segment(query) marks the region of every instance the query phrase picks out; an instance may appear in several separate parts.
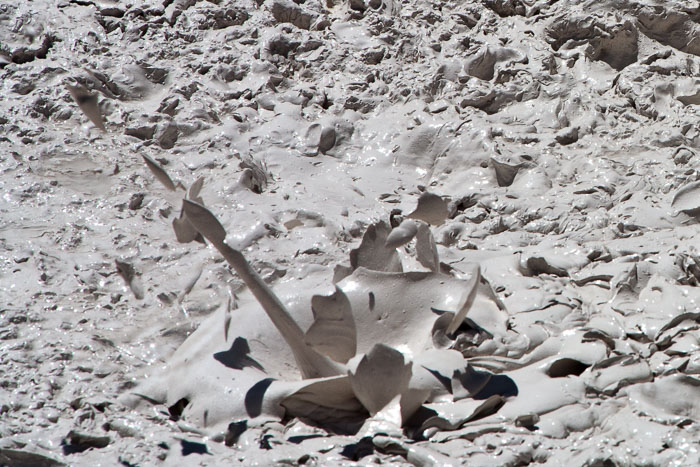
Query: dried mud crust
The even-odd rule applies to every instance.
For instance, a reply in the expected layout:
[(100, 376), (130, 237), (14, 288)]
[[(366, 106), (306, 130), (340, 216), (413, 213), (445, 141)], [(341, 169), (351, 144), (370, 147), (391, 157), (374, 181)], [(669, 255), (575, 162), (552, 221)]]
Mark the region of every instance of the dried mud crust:
[[(699, 389), (697, 212), (700, 84), (700, 11), (697, 2), (607, 1), (235, 1), (37, 1), (0, 4), (0, 431), (0, 465), (193, 465), (301, 463), (322, 465), (383, 464), (563, 465), (698, 464)], [(326, 341), (313, 322), (311, 295), (333, 296), (333, 276), (373, 293), (349, 298), (355, 309), (387, 310), (417, 294), (416, 302), (428, 302), (440, 287), (403, 289), (380, 274), (443, 274), (450, 281), (467, 281), (476, 264), (500, 307), (470, 308), (457, 334), (444, 332), (451, 310), (413, 310), (421, 320), (387, 331), (387, 349), (365, 349), (368, 361), (414, 361), (410, 345), (449, 347), (474, 370), (441, 375), (445, 397), (425, 403), (422, 424), (373, 406), (372, 377), (356, 376), (355, 388), (328, 383), (355, 406), (342, 416), (319, 421), (322, 384), (306, 388), (276, 407), (246, 403), (240, 374), (272, 391), (300, 376), (289, 348), (239, 277), (192, 226), (181, 206), (184, 197), (207, 206), (224, 225), (228, 240), (293, 311), (312, 343), (341, 361), (352, 352)], [(375, 428), (354, 435), (340, 432), (378, 410), (382, 414)], [(440, 215), (415, 214), (428, 193), (447, 203)], [(498, 385), (480, 394), (472, 390), (485, 376)], [(120, 402), (135, 395), (146, 403), (133, 410)], [(341, 309), (337, 296), (315, 303)], [(359, 264), (385, 272), (352, 272)], [(362, 239), (379, 228), (378, 243)], [(446, 302), (457, 286), (438, 296)]]

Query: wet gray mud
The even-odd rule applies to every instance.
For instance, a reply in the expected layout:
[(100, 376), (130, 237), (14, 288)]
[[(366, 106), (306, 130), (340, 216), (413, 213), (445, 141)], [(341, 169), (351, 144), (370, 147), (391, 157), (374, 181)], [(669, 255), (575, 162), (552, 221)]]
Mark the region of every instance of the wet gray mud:
[(470, 1), (314, 0), (168, 1), (18, 0), (0, 6), (0, 465), (421, 465), (700, 465), (700, 253), (700, 127), (700, 6), (697, 1), (474, 0)]

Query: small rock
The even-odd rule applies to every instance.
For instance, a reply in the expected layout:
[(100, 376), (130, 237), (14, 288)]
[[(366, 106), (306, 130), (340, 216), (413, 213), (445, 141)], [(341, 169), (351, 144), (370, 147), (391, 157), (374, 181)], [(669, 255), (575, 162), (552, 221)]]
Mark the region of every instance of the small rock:
[(244, 64), (218, 64), (214, 69), (214, 73), (216, 77), (225, 82), (240, 81), (246, 76), (249, 70), (249, 66), (245, 66)]
[(321, 133), (319, 142), (318, 146), (320, 151), (325, 154), (328, 151), (333, 148), (336, 142), (336, 133), (334, 128), (330, 127), (324, 127)]
[(13, 84), (11, 88), (12, 91), (18, 94), (23, 95), (29, 94), (31, 92), (35, 89), (35, 83), (28, 81), (20, 81)]
[(106, 448), (110, 443), (112, 439), (108, 436), (99, 436), (80, 432), (72, 429), (63, 441), (63, 449), (66, 454), (78, 452), (82, 452), (90, 448)]
[(68, 465), (59, 461), (39, 453), (25, 451), (12, 449), (0, 448), (0, 465), (6, 466), (25, 467), (59, 467)]
[(449, 103), (445, 100), (440, 100), (432, 102), (428, 106), (428, 112), (433, 113), (439, 113), (444, 111), (448, 109), (449, 107)]
[(106, 362), (99, 365), (94, 369), (93, 374), (99, 378), (103, 378), (117, 371), (118, 371), (119, 367), (109, 362)]
[(319, 152), (324, 153), (332, 149), (336, 142), (336, 133), (334, 128), (330, 127), (324, 127), (318, 123), (314, 123), (308, 127), (305, 137), (307, 149), (306, 154), (309, 155), (315, 155)]
[(173, 116), (176, 114), (176, 110), (181, 101), (175, 96), (171, 96), (166, 98), (161, 102), (157, 111), (168, 115)]
[(516, 418), (514, 422), (515, 426), (528, 428), (533, 427), (539, 422), (540, 418), (538, 414), (534, 413), (530, 413), (528, 414), (522, 415)]
[(101, 5), (98, 4), (99, 15), (107, 17), (112, 17), (119, 18), (123, 17), (125, 13), (125, 9), (118, 5), (109, 4)]
[(367, 9), (367, 5), (365, 4), (364, 0), (349, 0), (349, 5), (351, 9), (356, 11), (363, 12)]
[(555, 140), (562, 145), (568, 145), (578, 141), (579, 137), (578, 131), (578, 127), (571, 127), (561, 131), (555, 136)]
[(376, 65), (380, 63), (383, 59), (385, 55), (385, 50), (382, 48), (378, 48), (376, 49), (370, 50), (363, 53), (362, 58), (363, 62), (369, 65)]
[(141, 208), (145, 195), (144, 193), (136, 193), (131, 196), (128, 206), (130, 210), (137, 210)]
[(688, 163), (694, 156), (694, 152), (690, 149), (686, 147), (679, 147), (676, 151), (673, 157), (673, 160), (676, 165), (683, 165)]
[(143, 436), (139, 430), (138, 427), (128, 423), (126, 421), (119, 419), (115, 419), (107, 422), (103, 425), (103, 429), (107, 431), (114, 431), (118, 433), (122, 438), (142, 438)]
[(271, 38), (268, 42), (266, 47), (268, 52), (272, 55), (279, 55), (287, 58), (290, 52), (291, 52), (298, 48), (301, 44), (301, 42), (290, 39), (287, 35), (278, 35)]
[(259, 107), (265, 110), (273, 111), (275, 107), (275, 100), (268, 94), (264, 94), (257, 97), (256, 101)]
[(45, 418), (52, 423), (56, 423), (59, 420), (60, 416), (60, 412), (57, 410), (53, 408), (47, 408), (44, 413)]
[(215, 30), (227, 28), (231, 26), (239, 26), (243, 24), (248, 20), (250, 16), (244, 9), (232, 8), (214, 8), (204, 10), (202, 14), (195, 17), (201, 20), (196, 21), (198, 29), (202, 30), (209, 29), (213, 29)]
[(312, 24), (317, 20), (318, 16), (317, 14), (311, 13), (303, 9), (290, 0), (274, 0), (270, 8), (272, 14), (276, 21), (282, 23), (290, 23), (301, 29), (309, 30)]
[(154, 138), (163, 149), (170, 149), (174, 147), (179, 135), (179, 131), (177, 126), (171, 119), (158, 124), (157, 128), (154, 135)]

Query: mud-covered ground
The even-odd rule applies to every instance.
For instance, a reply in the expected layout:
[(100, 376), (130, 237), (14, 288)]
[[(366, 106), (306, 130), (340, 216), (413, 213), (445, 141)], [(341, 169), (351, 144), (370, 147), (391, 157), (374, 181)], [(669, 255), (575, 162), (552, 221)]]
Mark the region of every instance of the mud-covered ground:
[[(317, 465), (387, 464), (550, 465), (700, 465), (700, 328), (699, 184), (700, 6), (697, 1), (472, 0), (468, 1), (314, 0), (167, 1), (17, 0), (0, 4), (0, 465), (270, 465), (275, 463)], [(449, 219), (432, 228), (444, 270), (457, 276), (475, 262), (505, 307), (504, 315), (478, 325), (490, 331), (460, 349), (475, 366), (510, 375), (518, 388), (495, 413), (439, 431), (369, 436), (336, 435), (298, 420), (247, 422), (248, 430), (223, 442), (163, 404), (122, 405), (125, 396), (158, 370), (204, 319), (232, 308), (254, 306), (250, 293), (214, 249), (197, 242), (179, 243), (171, 224), (180, 216), (181, 197), (158, 181), (141, 156), (149, 156), (186, 188), (203, 176), (201, 198), (266, 282), (292, 298), (309, 277), (330, 280), (372, 222), (395, 220), (412, 211), (423, 191), (441, 195), (449, 204)], [(96, 96), (99, 110), (92, 120), (79, 108), (92, 105)], [(414, 252), (410, 244), (399, 249), (406, 258)], [(272, 326), (260, 309), (260, 327)]]

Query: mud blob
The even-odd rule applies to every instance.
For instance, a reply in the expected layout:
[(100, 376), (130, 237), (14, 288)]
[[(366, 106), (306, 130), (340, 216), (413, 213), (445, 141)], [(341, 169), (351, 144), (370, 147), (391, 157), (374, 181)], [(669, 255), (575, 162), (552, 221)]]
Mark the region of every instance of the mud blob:
[[(193, 421), (206, 421), (208, 427), (217, 427), (232, 417), (287, 416), (302, 417), (328, 429), (359, 430), (362, 419), (376, 417), (396, 399), (399, 426), (408, 422), (422, 405), (446, 397), (463, 387), (473, 387), (472, 377), (482, 378), (482, 374), (472, 372), (463, 356), (454, 350), (434, 347), (434, 323), (442, 316), (453, 316), (448, 331), (453, 334), (473, 306), (487, 306), (497, 311), (499, 305), (488, 298), (494, 293), (482, 289), (478, 266), (472, 271), (470, 280), (455, 279), (437, 271), (439, 262), (432, 237), (418, 235), (419, 244), (431, 251), (428, 272), (404, 272), (391, 270), (386, 265), (395, 261), (390, 253), (395, 253), (383, 222), (369, 227), (360, 247), (354, 253), (353, 272), (337, 284), (332, 296), (316, 295), (310, 298), (313, 322), (305, 333), (297, 323), (303, 308), (289, 309), (255, 272), (240, 252), (225, 244), (226, 231), (212, 213), (194, 201), (184, 200), (184, 212), (192, 224), (224, 257), (254, 294), (271, 321), (254, 320), (255, 308), (236, 311), (236, 322), (216, 316), (205, 324), (183, 344), (161, 375), (146, 383), (136, 394), (172, 405), (184, 399), (188, 404), (183, 415)], [(275, 333), (280, 334), (291, 350), (292, 360), (284, 359), (285, 352), (274, 352)], [(246, 393), (244, 400), (229, 397), (227, 387), (235, 394)], [(226, 332), (216, 332), (224, 322)], [(211, 352), (215, 348), (229, 348), (225, 351)], [(428, 225), (421, 223), (421, 227), (429, 233)], [(386, 264), (379, 264), (376, 258), (383, 258)], [(368, 249), (372, 255), (358, 253)], [(290, 368), (297, 367), (297, 376)]]

